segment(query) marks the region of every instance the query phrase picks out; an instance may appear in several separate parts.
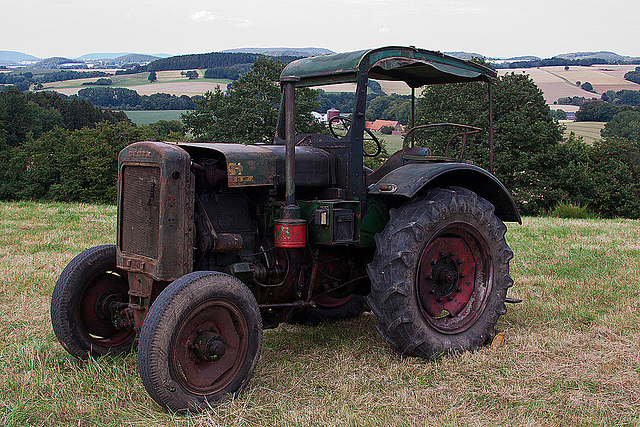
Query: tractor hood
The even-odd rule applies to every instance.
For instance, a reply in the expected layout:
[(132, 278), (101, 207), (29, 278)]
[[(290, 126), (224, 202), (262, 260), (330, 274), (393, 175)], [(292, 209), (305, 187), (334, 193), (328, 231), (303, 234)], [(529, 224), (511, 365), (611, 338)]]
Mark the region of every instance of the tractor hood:
[[(193, 160), (212, 158), (226, 162), (227, 179), (229, 187), (243, 187), (284, 185), (285, 180), (284, 175), (285, 149), (284, 145), (252, 145), (221, 143), (177, 143), (178, 146), (188, 152)], [(327, 187), (335, 184), (336, 178), (336, 161), (333, 155), (324, 150), (309, 146), (297, 146), (295, 151), (296, 165), (295, 184), (305, 187)]]

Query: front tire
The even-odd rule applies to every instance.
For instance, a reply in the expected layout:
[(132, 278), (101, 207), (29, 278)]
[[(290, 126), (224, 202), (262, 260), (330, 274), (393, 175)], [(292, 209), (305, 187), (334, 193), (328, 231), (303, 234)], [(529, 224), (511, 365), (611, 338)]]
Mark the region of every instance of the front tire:
[(391, 218), (384, 230), (375, 237), (377, 249), (373, 261), (366, 267), (372, 283), (369, 304), (377, 318), (377, 329), (396, 351), (404, 355), (433, 359), (444, 354), (476, 349), (496, 334), (494, 328), (499, 317), (506, 312), (505, 301), (507, 290), (513, 283), (509, 273), (509, 261), (513, 255), (504, 238), (506, 227), (495, 215), (493, 205), (471, 191), (457, 188), (429, 190), (423, 197), (415, 199), (391, 211)]
[(138, 348), (138, 363), (142, 382), (153, 399), (162, 406), (173, 411), (201, 411), (241, 391), (247, 384), (255, 369), (260, 352), (262, 337), (262, 322), (257, 302), (248, 288), (236, 278), (223, 273), (201, 271), (188, 274), (173, 282), (159, 294), (146, 317), (141, 331)]
[(112, 304), (128, 303), (128, 287), (127, 273), (116, 268), (116, 251), (114, 245), (103, 245), (88, 249), (79, 254), (65, 267), (56, 283), (52, 297), (51, 308), (51, 319), (54, 332), (61, 345), (72, 355), (85, 361), (90, 356), (95, 358), (108, 354), (113, 355), (127, 353), (131, 350), (135, 335), (133, 330), (116, 328), (111, 319)]

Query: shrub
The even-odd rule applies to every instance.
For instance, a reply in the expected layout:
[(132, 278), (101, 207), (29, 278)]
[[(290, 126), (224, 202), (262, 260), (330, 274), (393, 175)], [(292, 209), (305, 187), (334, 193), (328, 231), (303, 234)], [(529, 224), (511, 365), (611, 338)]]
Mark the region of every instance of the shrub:
[(557, 204), (554, 208), (547, 213), (548, 216), (553, 217), (569, 219), (579, 219), (598, 218), (599, 216), (594, 212), (587, 207), (582, 205), (578, 203), (576, 204), (570, 202), (568, 203), (562, 202)]

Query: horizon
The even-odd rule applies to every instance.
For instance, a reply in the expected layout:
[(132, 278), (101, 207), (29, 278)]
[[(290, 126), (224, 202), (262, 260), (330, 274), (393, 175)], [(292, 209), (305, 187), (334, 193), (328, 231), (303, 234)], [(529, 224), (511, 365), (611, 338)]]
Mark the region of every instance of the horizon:
[[(245, 46), (241, 47), (230, 47), (219, 50), (207, 52), (168, 53), (166, 52), (157, 53), (137, 52), (86, 52), (79, 56), (67, 56), (59, 54), (43, 57), (38, 57), (29, 52), (11, 50), (7, 49), (0, 49), (0, 52), (14, 53), (29, 56), (33, 56), (40, 60), (45, 60), (51, 58), (62, 58), (74, 60), (93, 60), (115, 58), (127, 55), (146, 55), (161, 58), (185, 55), (192, 55), (212, 53), (230, 53), (223, 51), (247, 49), (284, 50), (289, 49), (294, 50), (317, 49), (322, 49), (333, 50), (336, 54), (341, 52), (322, 46), (306, 46), (302, 47), (290, 46), (268, 46), (264, 47)], [(584, 54), (609, 53), (624, 57), (635, 59), (640, 58), (640, 55), (631, 55), (604, 48), (603, 50), (595, 50), (573, 51), (561, 52), (546, 56), (542, 56), (524, 53), (510, 56), (493, 56), (480, 52), (476, 52), (461, 50), (441, 51), (446, 54), (459, 53), (474, 54), (478, 54), (487, 59), (500, 60), (506, 60), (515, 58), (532, 57), (536, 57), (542, 59), (548, 59), (561, 56), (561, 55)], [(83, 58), (90, 56), (94, 58)]]
[(263, 48), (292, 45), (322, 47), (339, 53), (386, 45), (414, 46), (444, 52), (478, 52), (491, 58), (507, 58), (527, 55), (548, 58), (563, 52), (611, 51), (624, 56), (639, 57), (637, 42), (640, 37), (640, 28), (635, 21), (640, 9), (640, 3), (623, 0), (574, 2), (545, 0), (515, 3), (509, 0), (488, 0), (480, 4), (474, 0), (427, 0), (420, 2), (409, 0), (326, 0), (322, 3), (306, 1), (278, 0), (268, 3), (252, 0), (228, 5), (202, 0), (176, 4), (167, 0), (114, 0), (108, 3), (84, 2), (80, 0), (34, 0), (30, 2), (12, 2), (3, 7), (5, 19), (0, 29), (0, 36), (5, 42), (3, 50), (19, 52), (42, 58), (58, 56), (77, 58), (92, 52), (167, 52), (173, 55), (214, 52), (241, 47)]

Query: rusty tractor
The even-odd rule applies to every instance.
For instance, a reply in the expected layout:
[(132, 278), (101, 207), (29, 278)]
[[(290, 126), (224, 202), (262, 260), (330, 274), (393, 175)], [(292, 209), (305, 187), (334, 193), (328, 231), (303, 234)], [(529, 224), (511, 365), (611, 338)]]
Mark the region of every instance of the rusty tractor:
[[(176, 143), (143, 141), (128, 146), (119, 154), (117, 244), (93, 247), (77, 255), (61, 273), (53, 293), (51, 311), (53, 327), (58, 340), (70, 354), (80, 359), (129, 352), (137, 341), (139, 371), (144, 386), (159, 405), (174, 411), (200, 411), (244, 389), (256, 368), (264, 330), (285, 322), (315, 323), (353, 318), (369, 308), (376, 317), (378, 330), (394, 351), (404, 355), (431, 359), (450, 353), (476, 349), (494, 336), (496, 321), (506, 312), (507, 290), (513, 283), (508, 271), (512, 253), (505, 240), (505, 221), (521, 222), (513, 198), (492, 173), (458, 157), (432, 155), (430, 149), (414, 144), (416, 129), (454, 127), (458, 142), (481, 129), (448, 122), (414, 127), (413, 117), (402, 146), (374, 171), (363, 166), (363, 156), (379, 155), (381, 145), (376, 135), (364, 127), (368, 79), (403, 81), (413, 90), (434, 83), (487, 82), (489, 99), (496, 72), (481, 65), (413, 47), (387, 47), (370, 50), (305, 58), (289, 63), (281, 74), (282, 103), (278, 127), (273, 144)], [(352, 116), (330, 119), (331, 134), (295, 134), (295, 88), (355, 82), (356, 90)], [(489, 142), (493, 141), (490, 119)], [(335, 132), (338, 123), (344, 132)]]

